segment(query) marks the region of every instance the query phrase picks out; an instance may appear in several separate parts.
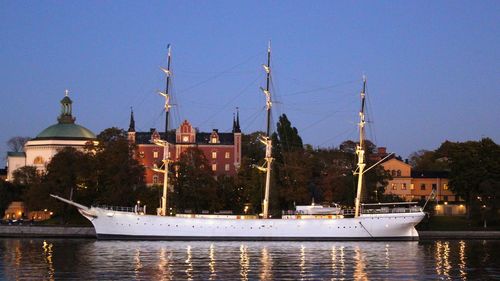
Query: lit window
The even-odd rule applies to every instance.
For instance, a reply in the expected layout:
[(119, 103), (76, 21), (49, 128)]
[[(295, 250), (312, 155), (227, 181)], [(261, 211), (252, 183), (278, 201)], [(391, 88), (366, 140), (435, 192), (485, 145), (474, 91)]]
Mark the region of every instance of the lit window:
[(230, 152), (225, 152), (225, 158), (228, 159), (230, 158)]
[(154, 175), (153, 178), (153, 184), (157, 184), (158, 182), (158, 175)]
[(426, 184), (424, 183), (423, 182), (420, 186), (420, 190), (426, 190)]
[(444, 183), (446, 184), (443, 184), (443, 188), (444, 190), (448, 190), (449, 188), (448, 184)]
[(217, 138), (216, 137), (212, 137), (211, 143), (217, 143)]
[(217, 164), (212, 164), (212, 171), (216, 171), (217, 169)]
[(397, 184), (393, 183), (392, 186), (392, 190), (397, 190)]
[(38, 164), (44, 164), (44, 160), (43, 157), (39, 156), (38, 156), (34, 159), (33, 164), (37, 165)]
[(182, 139), (183, 142), (189, 142), (189, 137), (187, 136), (183, 136)]
[(212, 159), (216, 159), (217, 157), (217, 153), (218, 152), (214, 151), (212, 153)]
[(229, 171), (230, 169), (230, 164), (225, 164), (225, 171)]
[(402, 190), (406, 190), (407, 188), (407, 187), (406, 183), (402, 183), (402, 187), (401, 188)]
[(410, 186), (410, 189), (413, 190), (414, 190), (414, 186), (413, 182)]
[(153, 158), (158, 158), (158, 151), (154, 151), (153, 154)]
[(139, 153), (139, 157), (142, 158), (144, 158), (145, 153), (143, 152), (145, 151), (140, 151)]

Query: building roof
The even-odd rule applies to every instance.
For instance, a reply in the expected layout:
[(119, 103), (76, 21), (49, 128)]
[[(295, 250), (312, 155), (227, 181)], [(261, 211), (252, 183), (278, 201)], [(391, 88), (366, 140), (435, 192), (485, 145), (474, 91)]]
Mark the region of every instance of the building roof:
[[(204, 144), (217, 145), (234, 145), (234, 133), (222, 133), (218, 132), (217, 134), (219, 138), (219, 143), (215, 144), (216, 143), (210, 143), (210, 138), (212, 133), (200, 132), (196, 132), (196, 143), (194, 144), (200, 145)], [(151, 140), (151, 136), (154, 131), (148, 132), (135, 132), (135, 144), (152, 144)], [(172, 144), (176, 144), (176, 134), (174, 130), (168, 133), (168, 142)], [(161, 139), (165, 139), (165, 133), (159, 133)], [(183, 144), (182, 142), (177, 144)]]
[(448, 178), (449, 174), (449, 172), (447, 171), (412, 171), (411, 173), (411, 177), (414, 178)]
[(72, 115), (72, 102), (68, 95), (69, 91), (66, 89), (65, 97), (60, 101), (61, 105), (61, 113), (57, 120), (58, 120), (58, 123), (48, 127), (38, 134), (34, 140), (87, 140), (96, 139), (96, 135), (88, 129), (82, 126), (75, 124), (75, 119)]
[(7, 156), (10, 157), (26, 157), (26, 156), (25, 152), (7, 152)]
[(54, 125), (50, 126), (42, 131), (42, 132), (38, 134), (34, 140), (59, 139), (84, 140), (88, 140), (95, 139), (96, 135), (88, 129), (82, 126), (78, 125), (74, 123), (59, 123)]

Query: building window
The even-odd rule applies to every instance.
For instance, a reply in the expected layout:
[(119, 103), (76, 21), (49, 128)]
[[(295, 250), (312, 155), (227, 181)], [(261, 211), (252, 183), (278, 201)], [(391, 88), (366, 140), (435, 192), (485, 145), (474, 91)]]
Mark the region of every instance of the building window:
[(217, 169), (217, 164), (212, 164), (212, 171), (216, 171)]
[(421, 200), (425, 200), (426, 198), (423, 194), (421, 197)]
[(392, 190), (397, 190), (397, 184), (393, 183), (392, 186)]
[(401, 170), (397, 170), (397, 176), (400, 177), (401, 175)]
[(189, 137), (187, 136), (183, 136), (182, 138), (182, 142), (189, 142)]
[(140, 151), (139, 153), (139, 157), (142, 158), (144, 158), (145, 153), (143, 152), (145, 151)]
[(392, 169), (391, 174), (393, 177), (396, 176), (396, 172), (397, 171), (393, 170)]
[(153, 158), (158, 158), (158, 151), (154, 151), (153, 154)]
[(444, 190), (448, 190), (449, 188), (448, 184), (444, 183), (446, 184), (443, 184), (443, 188)]
[(230, 164), (225, 164), (225, 171), (229, 171), (230, 169)]
[(444, 201), (448, 201), (448, 196), (446, 194), (444, 197), (443, 195)]
[(228, 159), (230, 158), (230, 152), (225, 152), (225, 158)]
[(217, 137), (212, 137), (211, 142), (212, 143), (217, 143), (218, 141), (217, 142)]
[(406, 190), (407, 188), (407, 184), (406, 183), (402, 183), (402, 187), (401, 188), (402, 190)]
[(43, 157), (39, 156), (38, 156), (34, 159), (33, 164), (37, 165), (44, 164), (44, 160)]
[(413, 182), (410, 186), (410, 189), (413, 190), (414, 190), (414, 186)]
[(426, 184), (424, 183), (423, 182), (420, 186), (420, 190), (426, 190)]
[(153, 184), (157, 184), (158, 183), (158, 179), (159, 179), (158, 175), (153, 175)]
[(432, 184), (432, 189), (435, 190), (437, 189), (437, 184)]
[(214, 151), (212, 153), (212, 159), (216, 159), (217, 157), (217, 153), (218, 152)]

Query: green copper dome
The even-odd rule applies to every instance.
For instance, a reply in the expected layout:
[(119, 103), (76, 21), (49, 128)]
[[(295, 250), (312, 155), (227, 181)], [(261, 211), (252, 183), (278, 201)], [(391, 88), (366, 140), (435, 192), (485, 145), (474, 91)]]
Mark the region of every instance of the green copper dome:
[(68, 124), (61, 123), (50, 126), (41, 132), (41, 133), (36, 136), (36, 139), (72, 139), (77, 140), (92, 139), (96, 138), (95, 134), (86, 128), (82, 126), (72, 123)]
[(69, 91), (66, 89), (65, 97), (60, 101), (61, 105), (61, 113), (58, 119), (58, 124), (53, 125), (47, 128), (37, 135), (35, 140), (46, 139), (55, 139), (78, 140), (85, 140), (96, 139), (95, 134), (86, 128), (82, 126), (78, 125), (74, 123), (76, 118), (72, 116), (72, 101), (68, 95)]

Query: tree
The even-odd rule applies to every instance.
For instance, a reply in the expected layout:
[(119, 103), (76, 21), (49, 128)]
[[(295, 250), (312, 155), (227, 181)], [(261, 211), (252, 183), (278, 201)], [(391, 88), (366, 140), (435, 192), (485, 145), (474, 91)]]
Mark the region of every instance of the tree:
[(446, 158), (442, 158), (434, 151), (420, 150), (409, 155), (409, 162), (411, 166), (412, 166), (414, 170), (423, 171), (441, 171), (448, 170), (449, 166)]
[(297, 129), (291, 125), (291, 123), (286, 115), (287, 114), (282, 114), (279, 118), (277, 125), (277, 129), (278, 137), (280, 144), (284, 152), (287, 152), (297, 150), (303, 150), (303, 143), (301, 138), (298, 133)]
[(450, 167), (450, 187), (452, 191), (466, 201), (468, 218), (475, 218), (492, 216), (497, 217), (500, 197), (500, 158), (500, 146), (487, 137), (479, 141), (470, 141), (462, 143), (445, 142), (437, 149), (436, 154), (440, 156), (448, 159)]
[(5, 211), (8, 207), (12, 201), (21, 201), (22, 199), (22, 195), (26, 187), (22, 186), (16, 185), (9, 182), (0, 180), (0, 214), (2, 214), (3, 215)]
[(130, 146), (127, 136), (127, 133), (123, 130), (114, 127), (103, 130), (97, 137), (98, 142), (97, 146), (90, 146), (91, 151), (95, 151), (95, 167), (96, 186), (97, 196), (96, 201), (102, 204), (119, 205), (134, 205), (138, 198), (138, 194), (142, 188), (145, 188), (144, 177), (144, 168), (133, 156), (134, 147)]
[(16, 169), (13, 173), (13, 183), (16, 185), (22, 185), (27, 186), (40, 184), (41, 180), (41, 177), (37, 170), (38, 169), (34, 166), (23, 166), (23, 167)]
[(181, 154), (180, 158), (174, 165), (176, 176), (173, 181), (174, 195), (173, 203), (175, 208), (181, 212), (187, 209), (197, 212), (204, 210), (215, 211), (220, 209), (222, 205), (221, 199), (217, 197), (217, 187), (212, 170), (206, 158), (200, 149), (193, 147), (188, 149)]
[(28, 137), (27, 137), (18, 136), (10, 138), (7, 142), (7, 145), (10, 150), (14, 152), (20, 152), (24, 150), (24, 146), (26, 142), (30, 140), (30, 138)]
[(27, 206), (30, 210), (38, 210), (49, 209), (55, 213), (60, 214), (64, 224), (69, 217), (77, 215), (74, 208), (70, 208), (64, 203), (58, 201), (50, 197), (50, 194), (54, 194), (74, 200), (84, 204), (89, 203), (92, 199), (85, 193), (88, 193), (88, 188), (92, 188), (95, 184), (90, 176), (93, 172), (91, 155), (77, 150), (71, 147), (67, 147), (56, 153), (47, 166), (47, 170), (45, 175), (39, 184), (29, 186), (25, 198)]

